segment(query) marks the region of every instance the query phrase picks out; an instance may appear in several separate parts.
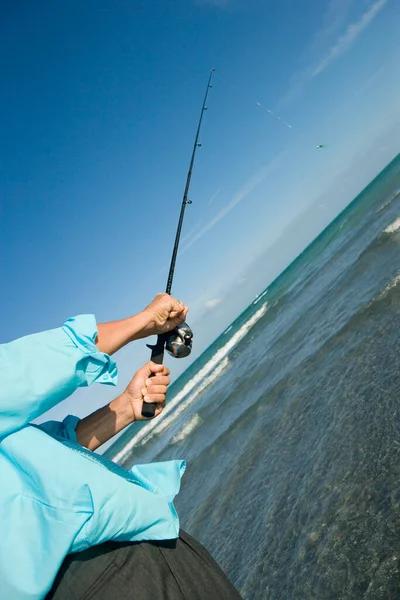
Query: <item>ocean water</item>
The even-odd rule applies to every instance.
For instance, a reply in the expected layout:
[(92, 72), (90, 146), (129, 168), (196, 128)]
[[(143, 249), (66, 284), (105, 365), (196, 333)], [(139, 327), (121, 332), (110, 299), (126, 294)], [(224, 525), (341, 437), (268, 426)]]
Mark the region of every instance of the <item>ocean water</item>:
[(269, 288), (265, 290), (171, 387), (168, 405), (161, 418), (122, 436), (107, 454), (126, 467), (136, 462), (185, 458), (189, 463), (176, 504), (184, 528), (202, 542), (219, 562), (245, 599), (309, 600), (400, 599), (400, 154)]

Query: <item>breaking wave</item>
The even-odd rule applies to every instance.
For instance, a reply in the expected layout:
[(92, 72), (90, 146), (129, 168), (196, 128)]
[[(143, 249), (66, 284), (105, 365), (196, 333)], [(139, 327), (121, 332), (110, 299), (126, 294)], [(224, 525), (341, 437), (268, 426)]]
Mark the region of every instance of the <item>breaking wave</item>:
[(379, 208), (376, 212), (378, 213), (382, 211), (396, 199), (399, 197), (400, 193), (400, 189), (396, 190), (395, 191), (385, 203), (379, 207)]
[(190, 406), (193, 402), (206, 388), (214, 383), (218, 378), (229, 366), (229, 361), (228, 354), (247, 334), (252, 328), (264, 315), (267, 311), (267, 303), (264, 303), (257, 311), (214, 355), (174, 397), (168, 403), (160, 416), (156, 419), (149, 422), (147, 426), (142, 429), (126, 444), (124, 448), (113, 457), (113, 460), (117, 462), (124, 461), (135, 446), (144, 444), (170, 426), (173, 421), (185, 410)]
[(180, 432), (173, 437), (172, 442), (174, 444), (179, 442), (185, 439), (197, 426), (203, 422), (202, 418), (197, 414), (196, 413), (182, 429)]
[(263, 293), (256, 297), (256, 298), (253, 302), (254, 306), (256, 304), (267, 294), (268, 290), (268, 289), (263, 292)]
[(390, 225), (383, 230), (384, 233), (388, 234), (392, 234), (400, 230), (400, 217), (397, 217)]
[(375, 300), (381, 300), (386, 297), (391, 290), (396, 287), (400, 282), (400, 273), (399, 273), (390, 281), (378, 296)]

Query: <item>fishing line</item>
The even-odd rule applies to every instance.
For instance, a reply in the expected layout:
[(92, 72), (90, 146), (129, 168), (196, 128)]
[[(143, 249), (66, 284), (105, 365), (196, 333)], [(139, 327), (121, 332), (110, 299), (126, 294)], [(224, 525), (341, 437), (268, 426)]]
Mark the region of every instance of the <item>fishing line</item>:
[(260, 103), (261, 102), (256, 101), (256, 104), (260, 107), (264, 109), (274, 118), (283, 123), (283, 125), (284, 125), (290, 129), (293, 129), (293, 127), (283, 119), (280, 117), (276, 115), (267, 107)]
[(250, 102), (257, 105), (260, 108), (264, 110), (273, 118), (277, 120), (282, 123), (285, 127), (293, 131), (293, 127), (289, 123), (279, 116), (275, 114), (272, 110), (260, 102), (249, 95), (240, 88), (234, 84), (225, 79), (218, 75), (215, 76), (215, 77), (241, 94)]

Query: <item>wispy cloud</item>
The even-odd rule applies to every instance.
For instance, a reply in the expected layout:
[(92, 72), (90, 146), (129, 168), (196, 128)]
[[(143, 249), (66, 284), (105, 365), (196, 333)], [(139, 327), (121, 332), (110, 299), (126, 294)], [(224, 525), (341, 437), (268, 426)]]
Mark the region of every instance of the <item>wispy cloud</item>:
[[(182, 238), (181, 236), (180, 242), (181, 246), (185, 246), (185, 243), (192, 238), (194, 234), (198, 231), (199, 231), (203, 224), (203, 221), (198, 221)], [(161, 274), (165, 272), (169, 269), (169, 264), (165, 264), (158, 273)], [(182, 251), (180, 251), (178, 255), (182, 255)], [(190, 241), (189, 244), (190, 246)]]
[(283, 152), (262, 168), (250, 178), (234, 196), (230, 202), (224, 207), (203, 227), (191, 239), (183, 248), (179, 255), (184, 254), (187, 250), (226, 216), (229, 214), (232, 209), (246, 198), (272, 171), (276, 169), (281, 162), (284, 152)]
[(218, 196), (220, 193), (220, 189), (218, 189), (210, 198), (208, 202), (208, 205), (211, 205)]
[[(340, 57), (348, 51), (362, 33), (384, 7), (388, 0), (377, 0), (365, 10), (361, 16), (352, 23), (345, 25), (348, 20), (348, 15), (354, 0), (330, 0), (324, 15), (322, 25), (314, 35), (303, 56), (303, 62), (308, 61), (308, 66), (296, 73), (290, 80), (290, 89), (278, 105), (283, 107), (292, 102), (310, 81), (318, 76)], [(340, 30), (345, 31), (339, 35)]]
[(360, 35), (375, 18), (387, 3), (387, 0), (377, 0), (369, 9), (365, 11), (359, 20), (349, 25), (343, 35), (339, 37), (334, 45), (330, 49), (328, 53), (311, 72), (309, 79), (314, 78), (320, 74), (334, 62), (338, 58), (348, 51)]
[(355, 0), (330, 0), (327, 5), (325, 12), (322, 18), (322, 23), (320, 27), (313, 36), (305, 52), (308, 55), (317, 53), (321, 53), (337, 34), (343, 27), (347, 21), (349, 12)]
[(199, 221), (182, 237), (180, 243), (185, 246), (185, 242), (191, 238), (202, 226), (203, 225), (203, 221)]
[(219, 305), (222, 301), (223, 299), (222, 297), (218, 297), (209, 300), (205, 302), (205, 308), (210, 309), (212, 309)]

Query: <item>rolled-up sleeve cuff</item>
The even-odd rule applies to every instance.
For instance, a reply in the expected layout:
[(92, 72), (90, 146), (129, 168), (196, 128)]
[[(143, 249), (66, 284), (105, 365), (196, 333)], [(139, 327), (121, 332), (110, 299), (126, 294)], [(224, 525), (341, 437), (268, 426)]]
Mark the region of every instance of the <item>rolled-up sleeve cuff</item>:
[(54, 421), (50, 421), (39, 424), (37, 427), (53, 437), (66, 439), (76, 443), (77, 441), (76, 428), (80, 420), (80, 418), (73, 415), (68, 415), (62, 422)]
[(64, 432), (64, 437), (74, 442), (77, 442), (76, 428), (80, 420), (80, 418), (73, 415), (69, 415), (63, 420)]
[(95, 317), (90, 315), (80, 315), (70, 318), (64, 323), (63, 330), (75, 346), (81, 350), (84, 355), (84, 359), (82, 363), (87, 386), (95, 382), (112, 385), (116, 385), (118, 376), (118, 372), (116, 364), (108, 355), (99, 351), (95, 344), (98, 332)]

